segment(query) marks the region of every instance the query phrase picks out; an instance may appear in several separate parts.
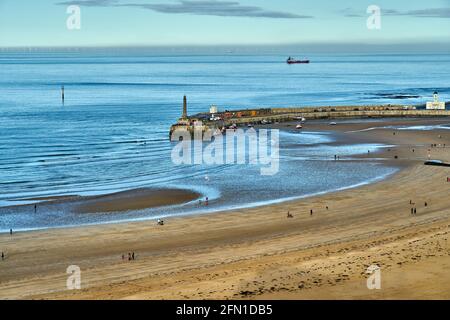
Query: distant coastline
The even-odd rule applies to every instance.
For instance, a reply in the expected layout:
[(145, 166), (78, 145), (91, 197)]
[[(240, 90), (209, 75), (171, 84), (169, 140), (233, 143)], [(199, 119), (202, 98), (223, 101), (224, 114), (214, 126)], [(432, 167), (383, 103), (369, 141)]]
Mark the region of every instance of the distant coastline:
[(450, 43), (439, 41), (425, 41), (421, 42), (401, 43), (388, 43), (382, 44), (363, 42), (333, 43), (289, 43), (255, 44), (251, 45), (239, 44), (201, 45), (183, 44), (169, 45), (165, 44), (159, 45), (135, 45), (131, 44), (117, 45), (108, 45), (62, 46), (7, 46), (0, 47), (0, 53), (8, 53), (17, 52), (30, 53), (34, 52), (39, 53), (53, 53), (57, 52), (66, 53), (96, 53), (117, 54), (121, 53), (125, 54), (136, 53), (158, 54), (171, 55), (185, 54), (202, 55), (216, 54), (241, 55), (253, 54), (264, 55), (280, 54), (285, 55), (289, 52), (316, 53), (328, 53), (332, 52), (337, 55), (378, 54), (382, 55), (387, 54), (400, 54), (405, 55), (428, 54), (440, 54), (447, 55), (450, 50)]

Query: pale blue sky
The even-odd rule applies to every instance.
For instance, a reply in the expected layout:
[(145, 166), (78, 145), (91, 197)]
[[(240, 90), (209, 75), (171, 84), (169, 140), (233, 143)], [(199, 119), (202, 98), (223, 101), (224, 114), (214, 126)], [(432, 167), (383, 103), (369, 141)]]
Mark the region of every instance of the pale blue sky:
[[(0, 0), (0, 47), (65, 46), (141, 46), (164, 45), (276, 44), (303, 43), (344, 43), (355, 42), (385, 44), (434, 42), (450, 43), (450, 0), (342, 0), (336, 1), (316, 0), (312, 1), (294, 0), (204, 0), (199, 2), (195, 0), (90, 0), (81, 5), (81, 30), (70, 31), (66, 28), (67, 6), (66, 2), (83, 3), (83, 1), (57, 0)], [(382, 12), (382, 30), (368, 30), (366, 26), (367, 7), (372, 4), (380, 5)]]

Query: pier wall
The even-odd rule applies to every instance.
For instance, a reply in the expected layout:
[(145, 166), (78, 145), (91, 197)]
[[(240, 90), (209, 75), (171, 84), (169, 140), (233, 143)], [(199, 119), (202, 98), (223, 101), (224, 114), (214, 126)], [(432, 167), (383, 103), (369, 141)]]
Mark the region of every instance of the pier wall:
[(416, 110), (413, 106), (393, 105), (361, 105), (359, 106), (311, 106), (299, 107), (275, 108), (271, 108), (272, 114), (293, 113), (302, 113), (325, 112), (333, 112), (340, 111), (338, 112), (357, 111), (373, 111), (396, 110)]
[[(204, 120), (202, 122), (203, 130), (211, 129), (216, 130), (236, 124), (237, 125), (245, 125), (249, 123), (256, 124), (264, 120), (267, 121), (277, 122), (298, 121), (300, 117), (307, 120), (318, 119), (334, 119), (357, 118), (378, 118), (401, 117), (450, 117), (450, 110), (433, 110), (417, 109), (413, 106), (393, 105), (371, 105), (367, 106), (322, 106), (300, 107), (278, 108), (263, 108), (248, 110), (228, 112), (217, 114), (222, 116), (232, 113), (236, 116), (230, 117), (224, 117), (225, 119), (216, 121)], [(199, 119), (198, 116), (203, 115), (208, 120), (209, 114), (204, 113), (185, 118), (170, 127), (170, 137), (176, 129), (186, 130), (192, 134), (194, 129), (194, 122)]]
[(281, 122), (286, 121), (291, 121), (296, 120), (297, 117), (303, 117), (306, 119), (329, 119), (352, 118), (372, 118), (395, 117), (450, 117), (450, 110), (429, 110), (403, 109), (403, 107), (372, 107), (374, 106), (366, 107), (353, 107), (321, 107), (299, 108), (276, 108), (272, 109), (272, 113), (264, 116), (246, 117), (228, 119), (226, 122), (239, 124), (253, 122), (258, 122), (264, 120), (277, 121)]

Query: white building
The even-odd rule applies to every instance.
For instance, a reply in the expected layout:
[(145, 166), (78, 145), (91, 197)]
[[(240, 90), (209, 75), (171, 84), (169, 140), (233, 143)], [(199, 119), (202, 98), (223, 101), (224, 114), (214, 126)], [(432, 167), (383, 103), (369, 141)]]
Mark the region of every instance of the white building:
[(434, 101), (426, 103), (426, 109), (429, 110), (445, 110), (445, 102), (441, 102), (439, 101), (438, 92), (435, 91), (433, 94), (433, 99)]
[(214, 115), (214, 114), (218, 113), (218, 109), (216, 105), (211, 105), (210, 110), (210, 114)]

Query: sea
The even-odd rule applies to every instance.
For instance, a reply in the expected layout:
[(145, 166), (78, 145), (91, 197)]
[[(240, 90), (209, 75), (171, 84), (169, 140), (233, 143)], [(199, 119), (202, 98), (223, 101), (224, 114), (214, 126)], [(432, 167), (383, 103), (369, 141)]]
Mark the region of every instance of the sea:
[[(245, 164), (175, 164), (172, 160), (173, 142), (169, 141), (169, 127), (181, 116), (183, 95), (187, 96), (189, 114), (208, 111), (212, 104), (223, 110), (231, 110), (268, 107), (311, 106), (320, 105), (421, 104), (432, 99), (433, 92), (438, 90), (441, 100), (450, 101), (450, 54), (355, 54), (308, 54), (311, 64), (287, 65), (283, 54), (181, 54), (98, 50), (86, 52), (0, 52), (0, 230), (25, 230), (91, 224), (141, 220), (192, 214), (199, 214), (260, 206), (353, 187), (381, 180), (399, 170), (380, 161), (361, 160), (358, 155), (386, 147), (380, 144), (350, 143), (337, 143), (337, 137), (332, 134), (305, 131), (300, 134), (294, 130), (282, 130), (279, 134), (279, 172), (271, 176), (260, 175), (260, 166)], [(32, 202), (28, 199), (72, 195), (101, 195), (138, 188), (182, 188), (199, 192), (202, 200), (209, 199), (208, 207), (195, 201), (181, 205), (125, 212), (80, 214), (61, 208), (33, 213), (11, 207)], [(61, 85), (65, 90), (65, 101), (61, 102)], [(344, 160), (334, 161), (334, 154), (341, 154)]]

